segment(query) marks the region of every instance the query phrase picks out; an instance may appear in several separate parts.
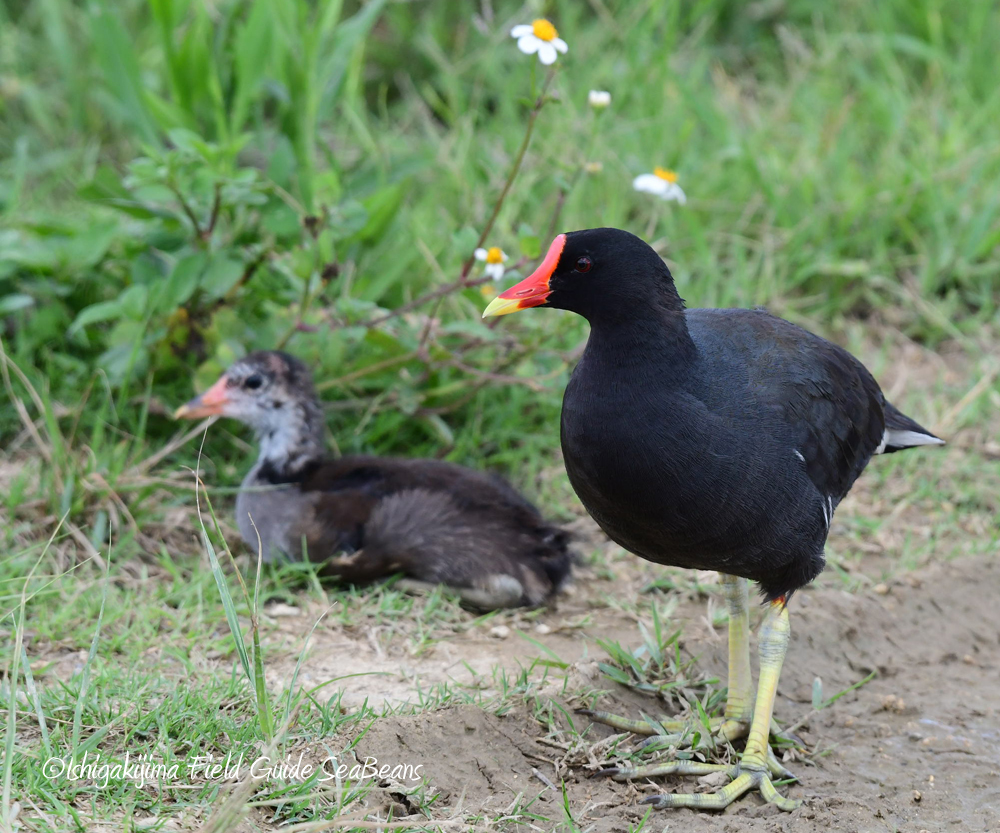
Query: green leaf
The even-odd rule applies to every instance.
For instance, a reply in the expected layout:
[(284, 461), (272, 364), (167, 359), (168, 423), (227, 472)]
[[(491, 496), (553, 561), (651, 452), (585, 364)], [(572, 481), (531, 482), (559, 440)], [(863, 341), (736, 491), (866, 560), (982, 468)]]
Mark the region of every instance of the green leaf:
[(519, 237), (519, 245), (522, 255), (530, 259), (537, 259), (541, 254), (541, 242), (539, 237), (534, 235)]
[(98, 264), (105, 256), (112, 243), (121, 232), (118, 222), (113, 223), (91, 224), (84, 230), (66, 239), (62, 247), (61, 265), (66, 269), (72, 271), (78, 271), (90, 268)]
[(455, 443), (455, 437), (453, 432), (449, 425), (437, 414), (430, 414), (425, 417), (425, 421), (435, 436), (447, 446), (453, 446)]
[(84, 308), (76, 317), (69, 329), (69, 335), (73, 335), (89, 325), (100, 322), (119, 319), (124, 315), (119, 298), (111, 301), (100, 302)]
[(823, 696), (823, 685), (820, 677), (815, 677), (812, 686), (812, 705), (815, 710), (820, 710), (823, 706), (824, 699)]
[(117, 384), (130, 377), (144, 373), (148, 364), (148, 351), (144, 348), (142, 343), (146, 335), (146, 328), (144, 322), (132, 320), (121, 320), (108, 333), (107, 342), (112, 346), (98, 357), (97, 363), (107, 374), (113, 383)]
[(244, 264), (240, 261), (227, 256), (215, 255), (211, 260), (201, 279), (200, 286), (208, 298), (213, 299), (221, 298), (238, 282), (244, 271)]
[(364, 228), (369, 218), (368, 212), (363, 204), (355, 200), (348, 199), (336, 206), (330, 213), (329, 222), (336, 240), (341, 240), (359, 232)]
[(202, 539), (203, 545), (208, 555), (213, 576), (223, 604), (225, 614), (234, 642), (241, 665), (248, 680), (253, 680), (250, 661), (232, 594), (229, 589), (227, 578), (206, 530), (203, 525), (202, 530)]
[(143, 140), (151, 144), (158, 143), (158, 131), (145, 102), (145, 86), (142, 79), (138, 57), (135, 50), (135, 40), (126, 31), (116, 11), (116, 5), (103, 0), (98, 0), (90, 8), (88, 19), (92, 48), (89, 53), (96, 59), (102, 70), (105, 84), (121, 118), (132, 126)]
[(275, 202), (262, 212), (262, 228), (279, 238), (295, 240), (301, 237), (302, 227), (298, 213), (288, 206), (280, 202)]
[(148, 288), (143, 285), (133, 285), (124, 291), (118, 300), (119, 304), (124, 316), (138, 321), (143, 319), (145, 312), (148, 293)]
[(381, 350), (390, 356), (397, 355), (407, 352), (409, 348), (397, 338), (391, 334), (382, 330), (370, 329), (365, 335), (364, 340), (366, 343)]
[(31, 307), (35, 302), (33, 297), (29, 295), (20, 293), (13, 293), (0, 298), (0, 315), (6, 314)]
[(368, 213), (368, 219), (363, 228), (357, 233), (356, 238), (360, 241), (369, 244), (377, 243), (382, 237), (398, 211), (402, 201), (404, 190), (402, 183), (398, 183), (379, 189), (362, 203)]
[(275, 142), (274, 148), (270, 155), (266, 172), (267, 178), (286, 190), (291, 187), (296, 167), (296, 159), (293, 146), (286, 136), (278, 136)]
[(236, 31), (233, 50), (236, 89), (229, 117), (230, 133), (238, 133), (246, 124), (252, 103), (259, 98), (260, 84), (270, 64), (273, 21), (269, 3), (252, 3), (246, 21)]
[(202, 252), (196, 252), (178, 260), (168, 279), (163, 285), (158, 305), (159, 309), (164, 312), (170, 311), (184, 304), (191, 296), (197, 287), (208, 263), (208, 256)]
[(319, 78), (324, 82), (320, 112), (320, 116), (329, 116), (331, 107), (339, 92), (353, 53), (360, 46), (385, 6), (387, 0), (369, 0), (369, 2), (354, 15), (339, 25), (334, 32), (332, 48), (328, 51), (328, 56), (320, 68)]
[(601, 671), (612, 680), (622, 685), (629, 685), (631, 681), (628, 675), (620, 669), (607, 663), (599, 662), (598, 666)]
[(194, 131), (181, 127), (176, 127), (168, 131), (168, 136), (177, 149), (193, 157), (209, 163), (214, 163), (222, 151), (218, 145), (206, 141)]

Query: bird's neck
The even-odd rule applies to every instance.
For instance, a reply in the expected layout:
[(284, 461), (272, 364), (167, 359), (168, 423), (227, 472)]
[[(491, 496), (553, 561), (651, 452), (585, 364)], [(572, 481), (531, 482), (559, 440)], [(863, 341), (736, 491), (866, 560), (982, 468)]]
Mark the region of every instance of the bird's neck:
[(286, 406), (288, 410), (271, 424), (257, 429), (257, 433), (260, 451), (255, 469), (258, 478), (274, 483), (287, 482), (299, 479), (315, 465), (325, 454), (322, 411), (317, 401), (294, 403)]
[(619, 372), (627, 372), (630, 367), (641, 368), (647, 373), (660, 371), (664, 381), (696, 359), (696, 347), (689, 333), (684, 310), (647, 309), (635, 310), (635, 316), (625, 320), (600, 316), (591, 317), (591, 333), (587, 347), (587, 355), (602, 357), (602, 361), (612, 363)]

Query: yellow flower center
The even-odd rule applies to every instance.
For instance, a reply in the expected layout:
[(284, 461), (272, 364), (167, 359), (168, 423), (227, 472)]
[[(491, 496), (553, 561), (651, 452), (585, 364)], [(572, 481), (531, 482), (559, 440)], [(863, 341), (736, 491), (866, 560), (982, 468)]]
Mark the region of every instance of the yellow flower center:
[(486, 262), (490, 264), (503, 264), (503, 254), (500, 248), (495, 246), (488, 249), (486, 257)]
[(654, 175), (670, 183), (676, 183), (678, 179), (677, 173), (672, 170), (659, 167), (654, 167)]
[(532, 24), (533, 34), (539, 39), (545, 41), (551, 41), (558, 37), (557, 30), (551, 22), (544, 18), (535, 20)]

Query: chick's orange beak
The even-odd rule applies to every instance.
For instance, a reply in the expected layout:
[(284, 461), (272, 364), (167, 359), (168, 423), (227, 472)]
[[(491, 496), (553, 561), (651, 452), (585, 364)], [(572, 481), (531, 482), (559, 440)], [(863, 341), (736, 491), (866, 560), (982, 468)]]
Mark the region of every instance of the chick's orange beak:
[(178, 408), (173, 415), (175, 419), (196, 419), (216, 415), (221, 415), (229, 401), (227, 390), (227, 379), (224, 375), (206, 391)]
[(484, 311), (483, 318), (508, 314), (519, 310), (542, 305), (551, 293), (550, 280), (558, 265), (566, 240), (566, 234), (560, 234), (553, 241), (544, 259), (537, 269), (529, 276), (493, 299)]

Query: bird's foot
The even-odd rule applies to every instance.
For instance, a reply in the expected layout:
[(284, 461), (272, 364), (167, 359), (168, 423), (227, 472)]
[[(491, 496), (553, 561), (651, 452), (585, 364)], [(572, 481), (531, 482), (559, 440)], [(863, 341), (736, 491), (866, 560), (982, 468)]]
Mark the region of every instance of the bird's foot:
[[(655, 752), (666, 746), (689, 747), (695, 732), (705, 729), (705, 725), (693, 717), (685, 720), (644, 716), (639, 719), (631, 719), (605, 711), (581, 708), (574, 710), (576, 714), (589, 717), (594, 721), (618, 730), (649, 737), (636, 747), (637, 751)], [(731, 743), (747, 737), (750, 729), (750, 715), (745, 720), (723, 717), (710, 717), (707, 728), (714, 739)], [(795, 737), (782, 734), (780, 727), (772, 720), (769, 735), (782, 746), (802, 744)], [(773, 750), (768, 749), (769, 757), (776, 761)], [(785, 770), (781, 777), (794, 777)]]
[[(594, 776), (607, 775), (619, 782), (668, 775), (692, 775), (701, 776), (718, 772), (725, 772), (734, 780), (738, 779), (742, 773), (756, 771), (758, 767), (724, 764), (713, 764), (682, 759), (678, 760), (659, 762), (633, 767), (613, 767), (598, 771)], [(798, 781), (797, 777), (783, 766), (769, 746), (766, 753), (766, 774), (781, 780)]]
[[(731, 783), (714, 795), (665, 795), (644, 801), (659, 809), (678, 806), (721, 809), (746, 792), (757, 788), (768, 801), (784, 809), (794, 809), (797, 803), (783, 798), (776, 791), (771, 780), (799, 781), (797, 776), (784, 767), (768, 743), (766, 747), (765, 772), (753, 764), (749, 766), (713, 764), (681, 759), (630, 767), (614, 767), (599, 771), (596, 775), (612, 776), (617, 782), (668, 775), (689, 775), (700, 776), (723, 771), (732, 779)], [(658, 751), (667, 746), (682, 748), (691, 745), (694, 733), (701, 724), (691, 721), (645, 718), (636, 720), (597, 710), (580, 709), (576, 712), (590, 717), (595, 721), (620, 730), (648, 736), (635, 750), (644, 754)], [(729, 742), (748, 736), (750, 723), (719, 716), (710, 720), (709, 727), (714, 738)]]
[(710, 771), (728, 771), (734, 778), (729, 784), (712, 794), (662, 794), (643, 799), (640, 803), (658, 809), (678, 808), (685, 807), (704, 810), (722, 810), (738, 798), (748, 792), (755, 789), (759, 791), (766, 802), (774, 804), (783, 811), (791, 811), (802, 805), (801, 801), (787, 798), (779, 794), (768, 771), (764, 769), (745, 769), (737, 765), (733, 767), (723, 767)]
[[(782, 598), (772, 604), (765, 618), (759, 639), (761, 660), (760, 680), (745, 748), (736, 765), (711, 764), (687, 760), (678, 760), (635, 767), (618, 767), (602, 771), (620, 781), (664, 775), (707, 775), (721, 773), (733, 780), (713, 794), (664, 794), (646, 799), (642, 803), (659, 809), (681, 807), (708, 810), (721, 810), (750, 790), (758, 790), (766, 801), (785, 811), (795, 810), (802, 802), (783, 797), (778, 793), (773, 779), (796, 779), (778, 761), (771, 748), (769, 740), (774, 700), (782, 662), (789, 638), (788, 615)], [(730, 735), (739, 730), (749, 710), (745, 708), (746, 700), (729, 698), (726, 711), (731, 717), (720, 722), (718, 731)], [(617, 719), (611, 725), (632, 731), (638, 722)], [(639, 730), (639, 734), (648, 734), (648, 728), (657, 729), (652, 721), (645, 720), (647, 731)]]

